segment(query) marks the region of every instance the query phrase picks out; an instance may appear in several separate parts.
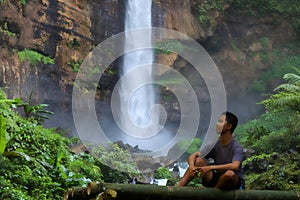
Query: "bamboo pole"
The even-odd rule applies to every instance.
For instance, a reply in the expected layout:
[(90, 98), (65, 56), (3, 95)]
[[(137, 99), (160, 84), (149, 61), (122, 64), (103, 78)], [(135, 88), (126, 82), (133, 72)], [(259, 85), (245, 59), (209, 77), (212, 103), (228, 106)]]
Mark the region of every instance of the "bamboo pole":
[(68, 199), (77, 200), (89, 200), (89, 198), (87, 192), (87, 188), (85, 187), (74, 187), (69, 189), (65, 192), (64, 196), (64, 200), (70, 200)]
[[(283, 191), (261, 190), (223, 190), (212, 188), (183, 187), (171, 186), (144, 185), (140, 184), (126, 184), (104, 183), (90, 183), (88, 186), (87, 191), (89, 199), (98, 194), (107, 190), (112, 190), (116, 192), (114, 199), (119, 200), (168, 200), (166, 199), (173, 200), (200, 200), (198, 199), (205, 200), (219, 199), (226, 200), (232, 199), (241, 200), (250, 200), (254, 199), (259, 200), (300, 200), (300, 191)], [(71, 196), (66, 199), (73, 200)]]

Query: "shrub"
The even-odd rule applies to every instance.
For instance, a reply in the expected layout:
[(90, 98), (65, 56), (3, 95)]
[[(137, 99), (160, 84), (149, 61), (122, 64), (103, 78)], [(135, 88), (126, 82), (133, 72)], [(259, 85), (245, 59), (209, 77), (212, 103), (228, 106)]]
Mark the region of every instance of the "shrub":
[(18, 54), (20, 61), (23, 62), (24, 60), (28, 60), (30, 64), (34, 65), (40, 62), (43, 62), (43, 64), (54, 64), (54, 59), (51, 58), (43, 55), (35, 51), (27, 49), (22, 50), (24, 51), (19, 51)]
[(0, 136), (0, 143), (2, 147), (0, 154), (0, 160), (1, 164), (0, 171), (1, 176), (0, 179), (0, 199), (27, 199), (31, 200), (39, 199), (43, 200), (50, 199), (61, 199), (66, 189), (72, 186), (84, 185), (90, 181), (102, 181), (102, 175), (96, 159), (89, 154), (83, 155), (74, 155), (68, 147), (78, 141), (64, 137), (51, 128), (45, 128), (34, 120), (22, 117), (13, 109), (12, 105), (18, 101), (3, 98), (3, 91), (0, 90), (1, 97), (0, 102), (0, 116), (1, 121)]
[(167, 179), (172, 178), (172, 174), (167, 167), (160, 167), (156, 170), (155, 170), (154, 174), (154, 178), (159, 179)]

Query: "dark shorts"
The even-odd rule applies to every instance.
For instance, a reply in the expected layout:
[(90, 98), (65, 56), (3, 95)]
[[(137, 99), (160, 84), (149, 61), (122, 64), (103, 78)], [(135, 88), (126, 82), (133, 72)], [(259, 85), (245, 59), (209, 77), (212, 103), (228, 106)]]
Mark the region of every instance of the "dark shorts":
[[(203, 178), (202, 181), (202, 185), (206, 187), (215, 187), (220, 177), (223, 173), (220, 173), (214, 170), (213, 171), (213, 176), (210, 182), (206, 182)], [(238, 178), (238, 183), (234, 189), (245, 189), (244, 182), (239, 176)]]

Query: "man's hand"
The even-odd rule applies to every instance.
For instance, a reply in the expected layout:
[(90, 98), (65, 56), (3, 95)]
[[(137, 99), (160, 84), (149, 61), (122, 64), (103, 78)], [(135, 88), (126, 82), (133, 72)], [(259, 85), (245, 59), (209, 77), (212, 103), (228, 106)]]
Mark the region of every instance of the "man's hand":
[(196, 177), (200, 171), (201, 167), (197, 167), (193, 166), (195, 167), (189, 167), (189, 172), (192, 177)]
[(204, 167), (200, 167), (199, 171), (201, 172), (201, 176), (202, 176), (213, 169), (212, 168), (211, 166), (202, 166)]

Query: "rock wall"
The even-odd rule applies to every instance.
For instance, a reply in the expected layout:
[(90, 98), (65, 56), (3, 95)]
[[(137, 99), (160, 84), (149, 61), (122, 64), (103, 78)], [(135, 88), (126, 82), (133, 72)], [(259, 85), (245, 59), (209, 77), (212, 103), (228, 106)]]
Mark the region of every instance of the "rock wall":
[[(0, 50), (0, 85), (7, 93), (10, 98), (21, 97), (27, 99), (31, 91), (35, 92), (34, 99), (40, 103), (49, 103), (57, 118), (65, 118), (64, 112), (70, 114), (71, 106), (72, 84), (76, 76), (76, 67), (95, 46), (106, 39), (124, 30), (123, 23), (126, 9), (125, 0), (30, 0), (23, 6), (18, 0), (5, 0), (0, 6), (0, 41), (1, 45)], [(286, 21), (275, 21), (271, 18), (256, 18), (245, 14), (237, 13), (228, 4), (224, 4), (225, 13), (213, 9), (208, 13), (212, 20), (211, 26), (202, 26), (199, 21), (196, 11), (202, 0), (153, 0), (153, 26), (176, 30), (189, 36), (199, 42), (204, 48), (208, 50), (218, 67), (223, 77), (229, 99), (234, 104), (238, 101), (242, 101), (247, 94), (247, 88), (250, 82), (256, 79), (260, 72), (271, 65), (272, 56), (271, 52), (274, 47), (278, 47), (294, 38), (294, 31)], [(20, 62), (17, 52), (26, 49), (30, 49), (55, 60), (55, 64), (47, 64), (39, 63), (33, 66), (28, 61)], [(188, 64), (178, 58), (176, 54), (159, 55), (158, 59), (160, 63), (173, 67), (183, 73), (192, 73), (186, 71)], [(246, 112), (256, 112), (254, 106), (256, 102), (249, 99)], [(198, 91), (198, 96), (204, 103), (210, 95), (205, 91)], [(114, 84), (118, 76), (109, 77), (104, 85)], [(266, 47), (261, 45), (260, 38), (268, 38)], [(262, 60), (258, 53), (262, 52), (266, 53), (266, 59)], [(175, 108), (172, 101), (169, 109)], [(62, 119), (61, 124), (68, 123)]]

